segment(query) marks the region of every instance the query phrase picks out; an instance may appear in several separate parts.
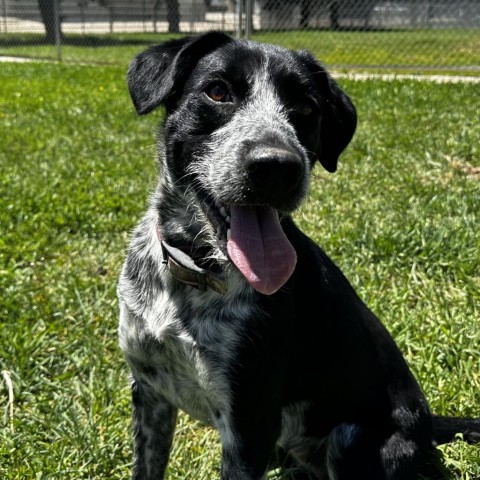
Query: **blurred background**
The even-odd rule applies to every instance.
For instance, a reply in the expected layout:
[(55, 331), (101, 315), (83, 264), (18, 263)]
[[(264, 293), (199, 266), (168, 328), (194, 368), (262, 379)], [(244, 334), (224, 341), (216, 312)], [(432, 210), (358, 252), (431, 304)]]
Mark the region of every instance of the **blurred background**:
[[(288, 38), (288, 46), (292, 46), (292, 33), (296, 32), (298, 46), (314, 51), (330, 66), (349, 69), (376, 69), (439, 70), (445, 70), (480, 75), (480, 0), (192, 0), (0, 0), (0, 55), (79, 61), (77, 56), (69, 54), (69, 47), (77, 45), (96, 47), (155, 42), (158, 33), (189, 34), (214, 29), (226, 31), (242, 37), (281, 43), (284, 38)], [(116, 61), (105, 50), (104, 56), (97, 55), (82, 60), (109, 63)]]

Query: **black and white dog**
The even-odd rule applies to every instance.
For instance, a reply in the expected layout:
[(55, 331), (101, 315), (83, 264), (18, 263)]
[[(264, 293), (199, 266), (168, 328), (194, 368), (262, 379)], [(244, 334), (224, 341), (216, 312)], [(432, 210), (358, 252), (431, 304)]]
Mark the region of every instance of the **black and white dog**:
[(219, 430), (222, 445), (221, 480), (260, 480), (282, 452), (289, 465), (296, 465), (290, 478), (342, 480), (415, 479), (423, 457), (438, 443), (450, 441), (460, 431), (469, 443), (480, 440), (480, 420), (435, 417), (397, 346), (375, 315), (365, 306), (341, 272), (318, 246), (297, 228), (290, 215), (306, 198), (312, 169), (317, 159), (330, 173), (336, 170), (338, 157), (350, 141), (356, 126), (356, 111), (349, 98), (310, 53), (234, 39), (218, 32), (170, 41), (146, 50), (132, 61), (128, 74), (129, 89), (137, 112), (143, 115), (162, 105), (167, 112), (159, 140), (160, 178), (149, 209), (134, 232), (118, 286), (120, 305), (119, 343), (132, 372), (134, 439), (134, 479), (164, 479), (178, 408)]

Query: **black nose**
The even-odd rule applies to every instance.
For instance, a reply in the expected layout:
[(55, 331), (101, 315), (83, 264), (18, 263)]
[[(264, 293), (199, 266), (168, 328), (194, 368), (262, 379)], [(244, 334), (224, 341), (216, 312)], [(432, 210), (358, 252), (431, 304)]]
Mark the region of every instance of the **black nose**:
[(244, 160), (244, 167), (255, 195), (261, 201), (271, 202), (277, 199), (284, 199), (286, 195), (294, 192), (301, 183), (305, 173), (305, 168), (303, 160), (299, 153), (285, 148), (265, 146), (257, 146), (248, 152)]

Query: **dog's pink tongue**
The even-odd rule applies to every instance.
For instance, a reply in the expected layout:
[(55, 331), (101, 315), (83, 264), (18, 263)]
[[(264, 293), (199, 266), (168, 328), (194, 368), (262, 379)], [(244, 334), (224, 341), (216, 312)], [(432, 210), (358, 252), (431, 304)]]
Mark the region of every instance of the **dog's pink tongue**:
[(227, 244), (227, 248), (230, 258), (251, 285), (258, 291), (267, 295), (273, 294), (284, 285), (293, 272), (296, 264), (296, 253), (281, 227), (277, 211), (268, 207), (257, 207), (231, 206), (230, 212), (231, 220), (231, 235)]

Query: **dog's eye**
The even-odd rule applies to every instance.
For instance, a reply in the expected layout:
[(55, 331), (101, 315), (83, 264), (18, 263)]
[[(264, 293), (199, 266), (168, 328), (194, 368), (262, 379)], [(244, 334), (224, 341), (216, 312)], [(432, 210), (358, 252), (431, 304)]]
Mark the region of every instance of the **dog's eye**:
[(295, 111), (300, 115), (304, 116), (308, 116), (313, 113), (314, 107), (312, 103), (313, 102), (307, 101), (296, 106)]
[(220, 83), (216, 83), (209, 86), (206, 91), (207, 96), (212, 100), (216, 102), (231, 102), (232, 100), (231, 96), (226, 86)]

